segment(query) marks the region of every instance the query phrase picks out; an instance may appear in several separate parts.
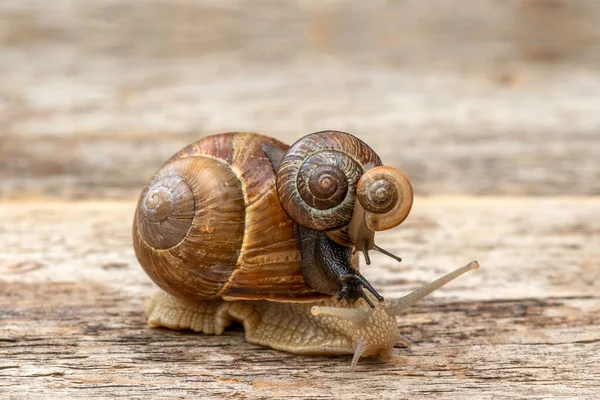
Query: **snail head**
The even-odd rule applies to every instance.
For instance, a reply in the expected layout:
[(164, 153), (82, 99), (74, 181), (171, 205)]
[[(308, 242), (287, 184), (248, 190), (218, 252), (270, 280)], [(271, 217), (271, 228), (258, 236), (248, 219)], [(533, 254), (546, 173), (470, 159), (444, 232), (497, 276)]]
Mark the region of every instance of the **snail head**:
[(367, 264), (370, 264), (368, 250), (376, 250), (401, 262), (400, 258), (374, 244), (374, 232), (391, 229), (402, 223), (407, 217), (412, 207), (413, 199), (413, 191), (409, 180), (403, 173), (393, 167), (385, 166), (377, 166), (365, 172), (358, 181), (357, 188), (357, 200), (355, 204), (352, 217), (348, 225), (348, 234), (356, 250), (364, 253)]

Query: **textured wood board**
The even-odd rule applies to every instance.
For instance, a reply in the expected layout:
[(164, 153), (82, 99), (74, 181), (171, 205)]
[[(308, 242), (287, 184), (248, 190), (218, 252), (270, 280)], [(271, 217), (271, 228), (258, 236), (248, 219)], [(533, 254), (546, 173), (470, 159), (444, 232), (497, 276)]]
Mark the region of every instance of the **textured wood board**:
[[(59, 201), (30, 203), (0, 201), (0, 398), (163, 397), (196, 398), (416, 398), (434, 395), (440, 398), (596, 398), (600, 379), (600, 198), (566, 196), (600, 195), (600, 3), (592, 0), (466, 1), (275, 2), (131, 0), (121, 2), (5, 0), (0, 2), (0, 200), (51, 199)], [(387, 163), (403, 169), (413, 182), (417, 196), (413, 213), (401, 228), (378, 236), (378, 243), (405, 258), (399, 265), (379, 255), (363, 272), (384, 296), (397, 296), (475, 258), (483, 266), (416, 305), (398, 322), (400, 331), (415, 343), (410, 350), (398, 348), (389, 365), (374, 359), (361, 360), (356, 374), (348, 372), (349, 357), (299, 357), (247, 344), (239, 327), (219, 337), (146, 328), (141, 311), (144, 300), (156, 289), (135, 261), (129, 237), (134, 201), (146, 179), (177, 149), (208, 134), (236, 130), (259, 131), (290, 143), (304, 134), (323, 129), (350, 130), (373, 146)], [(440, 195), (545, 195), (549, 198), (438, 196)]]
[(206, 135), (233, 130), (258, 131), (290, 143), (306, 133), (327, 129), (352, 131), (372, 145), (388, 163), (406, 170), (419, 194), (600, 195), (600, 24), (600, 3), (593, 1), (534, 0), (502, 2), (493, 0), (328, 2), (275, 2), (131, 0), (125, 2), (4, 0), (0, 5), (0, 198), (132, 198), (140, 185), (176, 150)]
[(134, 203), (130, 202), (35, 203), (0, 203), (0, 393), (9, 398), (64, 397), (116, 397), (135, 398), (164, 397), (255, 398), (417, 398), (432, 394), (442, 398), (595, 398), (600, 381), (600, 219), (600, 198), (546, 199), (437, 197), (417, 198), (413, 213), (401, 228), (379, 235), (379, 243), (403, 256), (401, 265), (377, 255), (373, 264), (362, 271), (384, 296), (397, 296), (475, 257), (483, 266), (419, 303), (398, 321), (400, 332), (414, 342), (412, 349), (395, 349), (395, 358), (387, 365), (376, 359), (362, 359), (355, 374), (348, 372), (349, 357), (299, 357), (247, 344), (239, 327), (220, 337), (146, 328), (141, 311), (143, 302), (155, 289), (134, 259), (129, 236)]

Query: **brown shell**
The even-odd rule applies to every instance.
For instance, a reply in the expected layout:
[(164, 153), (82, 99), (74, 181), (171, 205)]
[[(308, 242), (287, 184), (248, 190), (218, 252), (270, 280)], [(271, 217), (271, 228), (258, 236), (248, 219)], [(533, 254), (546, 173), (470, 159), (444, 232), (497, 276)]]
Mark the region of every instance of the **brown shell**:
[(358, 184), (357, 194), (359, 201), (366, 211), (365, 218), (366, 226), (373, 231), (380, 231), (390, 229), (399, 225), (406, 219), (411, 210), (414, 196), (412, 186), (408, 178), (401, 172), (389, 166), (379, 166), (368, 171), (362, 176)]
[(292, 145), (281, 162), (276, 181), (278, 194), (283, 207), (296, 223), (309, 229), (320, 231), (331, 231), (345, 227), (351, 220), (356, 200), (356, 185), (365, 171), (382, 164), (378, 155), (364, 142), (348, 133), (337, 131), (322, 131), (305, 136)]
[[(301, 270), (301, 259), (295, 236), (293, 223), (281, 207), (275, 189), (275, 170), (261, 147), (266, 143), (286, 150), (287, 146), (273, 138), (251, 133), (228, 133), (208, 137), (186, 147), (173, 156), (153, 177), (140, 196), (133, 226), (134, 249), (140, 264), (157, 285), (175, 296), (199, 299), (222, 297), (229, 299), (264, 299), (284, 301), (309, 301), (327, 296), (313, 291), (304, 281)], [(160, 202), (168, 201), (174, 204), (164, 204)]]

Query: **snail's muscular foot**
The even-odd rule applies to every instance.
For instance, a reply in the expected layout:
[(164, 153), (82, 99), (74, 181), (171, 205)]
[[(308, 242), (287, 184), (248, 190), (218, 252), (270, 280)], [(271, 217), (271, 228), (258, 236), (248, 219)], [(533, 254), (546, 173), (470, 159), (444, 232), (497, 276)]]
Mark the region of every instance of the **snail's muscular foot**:
[(374, 308), (374, 304), (365, 293), (363, 288), (365, 288), (375, 296), (381, 303), (384, 299), (370, 284), (364, 277), (357, 272), (346, 274), (340, 276), (342, 287), (337, 297), (340, 301), (343, 297), (350, 304), (354, 304), (358, 299), (362, 298), (372, 308)]

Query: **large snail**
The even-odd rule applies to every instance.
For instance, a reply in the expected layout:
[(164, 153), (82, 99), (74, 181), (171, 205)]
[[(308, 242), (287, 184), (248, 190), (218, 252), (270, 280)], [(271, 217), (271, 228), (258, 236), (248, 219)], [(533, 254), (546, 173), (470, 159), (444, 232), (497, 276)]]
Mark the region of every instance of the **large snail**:
[(412, 206), (413, 194), (410, 182), (399, 170), (384, 166), (375, 152), (358, 138), (344, 132), (324, 131), (305, 136), (290, 147), (272, 138), (252, 133), (228, 133), (207, 137), (182, 149), (162, 166), (143, 190), (138, 203), (133, 224), (133, 240), (136, 256), (149, 277), (163, 290), (152, 297), (145, 307), (149, 325), (219, 334), (235, 320), (243, 323), (247, 341), (298, 354), (354, 354), (352, 369), (361, 356), (375, 355), (388, 356), (396, 343), (408, 344), (399, 334), (395, 318), (399, 312), (461, 274), (479, 266), (473, 262), (400, 299), (384, 300), (359, 272), (357, 251), (362, 252), (369, 264), (368, 250), (376, 250), (399, 259), (374, 244), (374, 232), (395, 227), (406, 218)]

